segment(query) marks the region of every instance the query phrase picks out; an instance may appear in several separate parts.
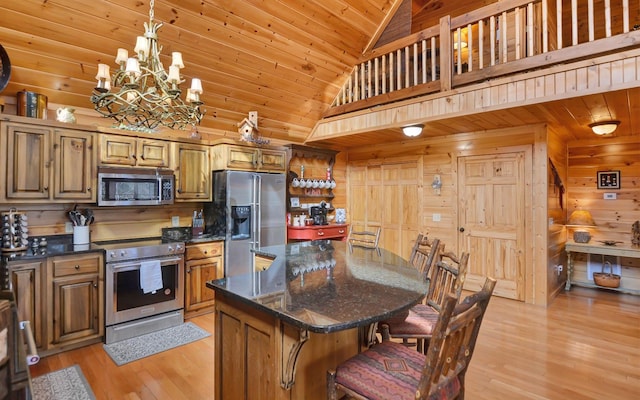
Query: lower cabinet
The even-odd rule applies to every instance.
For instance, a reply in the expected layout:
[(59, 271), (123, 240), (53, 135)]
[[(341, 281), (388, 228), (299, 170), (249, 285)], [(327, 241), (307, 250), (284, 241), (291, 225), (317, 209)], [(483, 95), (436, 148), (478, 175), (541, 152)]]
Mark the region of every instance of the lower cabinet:
[(213, 242), (194, 244), (188, 244), (186, 247), (185, 264), (185, 318), (189, 318), (194, 316), (212, 312), (214, 308), (214, 291), (206, 287), (206, 281), (222, 278), (224, 275), (223, 252), (224, 246), (222, 241), (217, 242)]
[(36, 345), (40, 350), (43, 345), (43, 312), (42, 308), (43, 302), (42, 285), (43, 273), (46, 267), (46, 259), (32, 262), (9, 262), (8, 267), (10, 279), (17, 305), (19, 321), (30, 321), (32, 331)]
[(18, 314), (21, 320), (30, 320), (34, 336), (40, 355), (44, 356), (93, 343), (102, 341), (104, 333), (104, 265), (102, 253), (85, 253), (78, 255), (53, 257), (35, 262), (10, 262), (8, 266), (14, 293), (17, 300)]
[(49, 260), (50, 269), (48, 279), (50, 283), (48, 287), (52, 290), (49, 305), (52, 309), (52, 325), (50, 326), (49, 347), (53, 348), (63, 346), (68, 343), (72, 344), (76, 342), (92, 339), (101, 339), (104, 331), (103, 299), (103, 277), (102, 256), (97, 254), (90, 255), (55, 257)]

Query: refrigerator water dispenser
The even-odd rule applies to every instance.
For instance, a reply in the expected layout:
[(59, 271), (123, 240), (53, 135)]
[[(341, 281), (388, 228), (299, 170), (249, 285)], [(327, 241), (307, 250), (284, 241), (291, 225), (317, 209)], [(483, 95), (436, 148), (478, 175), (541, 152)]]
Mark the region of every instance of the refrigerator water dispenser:
[(246, 239), (250, 238), (251, 234), (251, 206), (231, 206), (231, 212), (232, 226), (231, 239), (234, 240)]

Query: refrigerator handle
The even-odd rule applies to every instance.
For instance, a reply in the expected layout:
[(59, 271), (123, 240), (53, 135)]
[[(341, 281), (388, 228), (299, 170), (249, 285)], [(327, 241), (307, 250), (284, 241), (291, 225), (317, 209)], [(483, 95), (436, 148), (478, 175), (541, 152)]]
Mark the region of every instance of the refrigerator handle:
[(255, 244), (258, 249), (261, 247), (261, 206), (262, 180), (260, 175), (256, 174), (254, 177), (254, 184), (253, 197), (254, 207), (253, 207), (255, 215), (253, 218), (254, 224), (254, 230), (253, 234)]

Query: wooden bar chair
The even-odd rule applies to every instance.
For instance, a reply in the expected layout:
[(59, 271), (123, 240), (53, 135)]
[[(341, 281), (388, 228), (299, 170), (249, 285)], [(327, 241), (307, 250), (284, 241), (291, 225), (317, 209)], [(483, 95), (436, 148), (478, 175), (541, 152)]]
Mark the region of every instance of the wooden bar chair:
[(429, 276), (429, 289), (424, 303), (418, 304), (410, 309), (407, 317), (403, 321), (397, 318), (379, 323), (379, 329), (383, 342), (396, 338), (401, 339), (407, 343), (415, 341), (419, 352), (424, 352), (430, 339), (447, 295), (452, 296), (459, 300), (461, 294), (467, 270), (469, 254), (464, 252), (458, 257), (452, 252), (439, 252), (436, 257), (436, 261)]
[(381, 229), (380, 227), (376, 227), (375, 231), (365, 230), (355, 230), (352, 224), (349, 229), (348, 238), (347, 240), (351, 251), (353, 246), (368, 248), (378, 249)]
[(465, 385), (465, 375), (472, 357), (482, 320), (494, 289), (496, 282), (493, 278), (487, 278), (481, 290), (467, 297), (459, 305), (455, 296), (446, 296), (433, 333), (433, 338), (425, 355), (396, 342), (388, 341), (377, 344), (342, 363), (334, 370), (327, 371), (327, 400), (337, 400), (338, 390), (346, 393), (350, 398), (372, 400), (401, 400), (426, 399), (433, 400), (464, 399)]
[[(440, 253), (444, 251), (444, 245), (436, 238), (430, 241), (427, 237), (420, 233), (417, 238), (412, 248), (409, 260), (410, 264), (414, 266), (424, 277), (428, 281), (430, 280), (429, 275), (434, 262)], [(379, 327), (386, 325), (392, 325), (401, 324), (410, 314), (412, 310), (408, 310), (400, 314), (379, 323)], [(423, 352), (423, 340), (416, 339), (415, 341), (410, 341), (411, 337), (402, 337), (403, 343), (407, 346), (416, 346), (418, 351)], [(382, 329), (378, 329), (378, 333), (383, 334)], [(422, 303), (426, 303), (426, 296)]]

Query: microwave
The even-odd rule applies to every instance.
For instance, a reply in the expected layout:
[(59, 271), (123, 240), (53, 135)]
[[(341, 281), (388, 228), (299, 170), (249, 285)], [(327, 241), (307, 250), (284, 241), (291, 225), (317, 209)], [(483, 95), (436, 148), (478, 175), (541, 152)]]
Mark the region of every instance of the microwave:
[(174, 204), (174, 196), (175, 176), (172, 170), (117, 167), (98, 167), (98, 185), (99, 189), (97, 206), (140, 206)]

